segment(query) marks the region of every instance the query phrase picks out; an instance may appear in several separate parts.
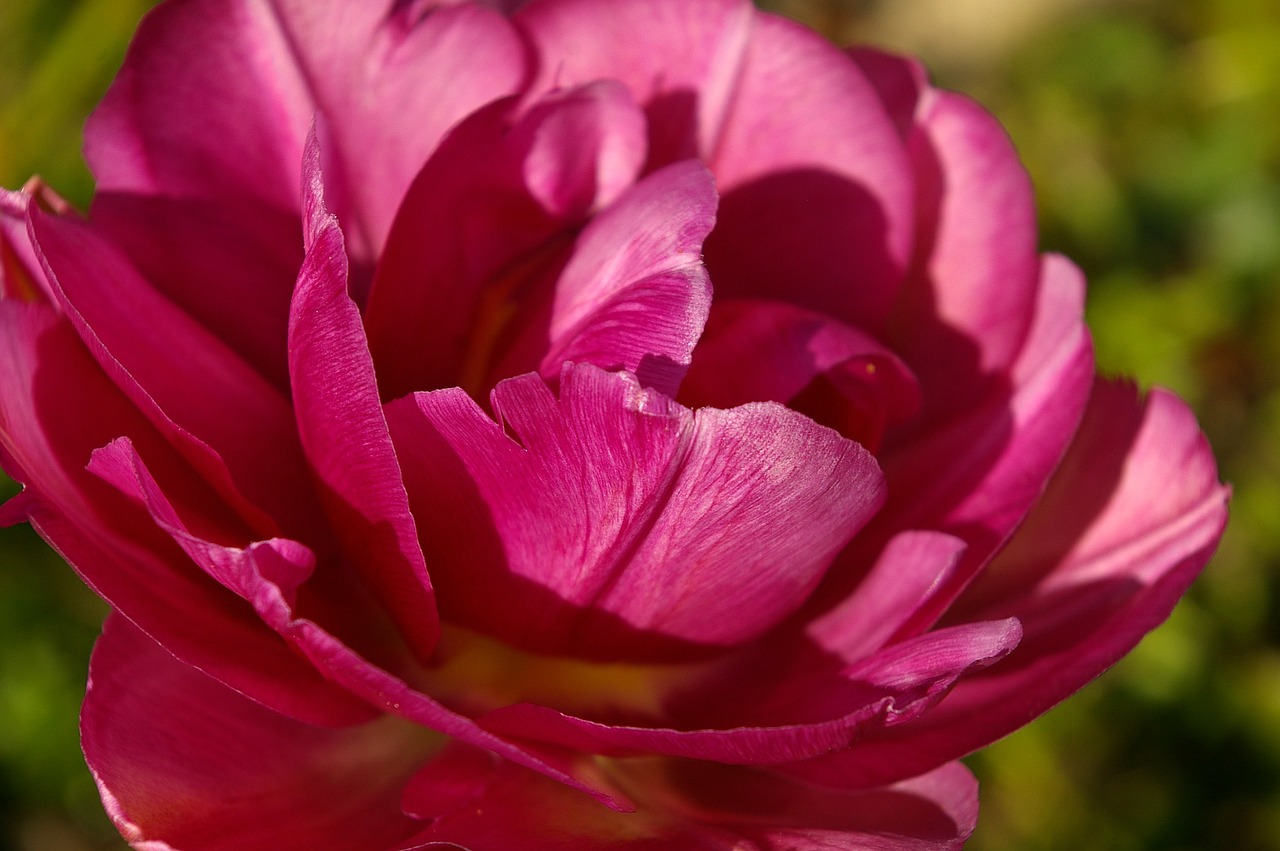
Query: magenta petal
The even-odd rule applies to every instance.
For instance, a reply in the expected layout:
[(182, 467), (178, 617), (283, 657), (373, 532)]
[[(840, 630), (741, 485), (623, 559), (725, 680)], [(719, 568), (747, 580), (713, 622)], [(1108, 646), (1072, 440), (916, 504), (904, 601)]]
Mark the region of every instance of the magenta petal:
[(307, 478), (287, 399), (238, 355), (150, 286), (115, 246), (108, 243), (82, 223), (31, 210), (30, 229), (58, 303), (104, 371), (182, 454), (260, 531), (271, 530), (263, 511), (295, 532), (309, 529)]
[[(317, 109), (342, 118), (335, 130), (336, 158), (341, 164), (342, 206), (366, 260), (378, 252), (398, 204), (418, 168), (450, 126), (480, 105), (515, 90), (525, 73), (525, 57), (517, 35), (500, 14), (470, 4), (432, 11), (396, 4), (284, 0), (204, 0), (162, 6), (143, 22), (120, 75), (86, 128), (86, 153), (101, 190), (194, 199), (245, 198), (274, 209), (296, 210), (299, 194), (296, 167), (312, 117)], [(446, 87), (423, 85), (422, 80), (449, 80)]]
[[(261, 620), (289, 643), (295, 663), (303, 659), (315, 666), (312, 675), (322, 674), (330, 688), (337, 685), (339, 696), (354, 704), (353, 698), (517, 762), (590, 794), (607, 806), (626, 809), (626, 800), (591, 773), (552, 749), (536, 745), (514, 745), (482, 730), (473, 720), (448, 709), (392, 673), (367, 660), (318, 623), (298, 614), (294, 606), (302, 584), (312, 575), (316, 558), (304, 545), (284, 539), (256, 542), (246, 548), (228, 547), (193, 534), (126, 441), (119, 441), (98, 452), (94, 460), (96, 472), (142, 503), (153, 521), (207, 574), (248, 602)], [(411, 675), (420, 671), (410, 659), (392, 660)], [(384, 655), (395, 655), (395, 647), (382, 647)], [(368, 705), (361, 705), (362, 718), (367, 717)]]
[(973, 101), (953, 93), (930, 90), (919, 104), (910, 146), (918, 197), (916, 266), (896, 308), (894, 347), (912, 367), (924, 386), (928, 414), (952, 415), (987, 375), (1004, 371), (1019, 354), (1035, 311), (1040, 264), (1037, 254), (1035, 209), (1030, 181), (1006, 133), (996, 120)]
[(834, 319), (786, 303), (751, 299), (717, 301), (695, 352), (692, 367), (681, 387), (680, 398), (692, 406), (708, 405), (726, 407), (762, 400), (782, 402), (876, 451), (886, 427), (910, 419), (920, 407), (919, 389), (907, 366), (871, 335)]
[(33, 203), (59, 202), (42, 184), (34, 187), (35, 195), (26, 190), (13, 192), (0, 188), (0, 298), (24, 301), (39, 300), (54, 300), (36, 251), (28, 232), (29, 207)]
[(693, 719), (732, 718), (726, 728), (682, 729), (604, 724), (526, 703), (496, 709), (480, 719), (485, 728), (501, 735), (549, 742), (581, 751), (620, 755), (658, 754), (742, 765), (772, 765), (790, 763), (844, 750), (877, 730), (906, 724), (930, 709), (961, 679), (1004, 658), (1019, 642), (1022, 632), (1016, 620), (1009, 619), (940, 630), (885, 649), (827, 678), (801, 682), (785, 676), (769, 681), (744, 677), (734, 682), (712, 683), (719, 691), (698, 690), (682, 713)]
[[(772, 774), (710, 764), (649, 759), (621, 760), (609, 766), (623, 783), (647, 793), (635, 813), (612, 813), (543, 779), (511, 766), (494, 766), (486, 792), (473, 806), (455, 808), (402, 846), (402, 851), (439, 848), (510, 849), (517, 851), (562, 851), (566, 849), (630, 849), (634, 851), (777, 849), (791, 851), (833, 851), (837, 849), (875, 849), (879, 851), (949, 851), (960, 848), (973, 829), (977, 813), (976, 781), (958, 762), (887, 788), (849, 791), (817, 787)], [(487, 817), (497, 811), (503, 818)]]
[(898, 534), (888, 543), (856, 590), (845, 602), (811, 622), (805, 630), (824, 649), (852, 662), (874, 652), (893, 639), (940, 587), (952, 579), (965, 546), (962, 540), (941, 533), (924, 531), (906, 531)]
[(1042, 500), (999, 557), (955, 607), (953, 618), (1017, 616), (1025, 625), (1025, 641), (1004, 663), (961, 683), (937, 708), (911, 725), (866, 738), (855, 750), (830, 758), (832, 770), (874, 784), (971, 751), (1013, 731), (1085, 685), (1130, 650), (1148, 632), (1163, 621), (1212, 553), (1226, 520), (1226, 489), (1218, 483), (1211, 452), (1185, 405), (1161, 390), (1139, 403), (1132, 387), (1099, 381), (1076, 440)]
[(550, 326), (551, 347), (541, 362), (540, 373), (549, 381), (557, 379), (564, 362), (592, 363), (606, 369), (622, 368), (637, 374), (643, 384), (673, 396), (687, 366), (711, 306), (711, 285), (701, 261), (701, 247), (715, 220), (716, 195), (710, 173), (694, 160), (652, 173), (589, 223), (578, 238), (570, 262), (557, 281)]
[(602, 79), (621, 80), (638, 97), (649, 118), (651, 167), (656, 167), (711, 151), (731, 100), (734, 85), (756, 13), (747, 0), (714, 0), (692, 3), (681, 0), (614, 0), (606, 5), (588, 0), (555, 0), (530, 4), (519, 11), (514, 20), (530, 36), (541, 59), (533, 90), (540, 91)]
[(379, 400), (373, 366), (358, 309), (347, 293), (347, 265), (342, 232), (335, 217), (325, 210), (319, 165), (320, 149), (313, 134), (304, 166), (308, 192), (306, 200), (307, 250), (291, 306), (288, 338), (289, 363), (298, 431), (330, 517), (349, 556), (386, 607), (415, 651), (427, 659), (438, 637), (439, 627), (434, 595), (418, 541), (399, 466)]
[(234, 350), (283, 393), (288, 391), (285, 339), (289, 302), (301, 258), (301, 229), (295, 213), (274, 210), (264, 205), (228, 200), (211, 201), (99, 192), (92, 203), (91, 220), (96, 231), (121, 248), (153, 287)]
[(906, 151), (877, 94), (850, 58), (810, 30), (782, 18), (758, 14), (744, 60), (735, 80), (732, 103), (714, 146), (705, 153), (723, 195), (719, 221), (707, 245), (707, 263), (720, 295), (767, 297), (790, 301), (878, 333), (882, 331), (909, 263), (912, 241), (912, 180)]
[(904, 141), (908, 140), (915, 123), (915, 112), (923, 96), (930, 88), (926, 71), (918, 60), (885, 52), (872, 47), (856, 46), (846, 51), (858, 65), (877, 92), (886, 110)]
[(95, 650), (81, 723), (84, 752), (114, 824), (136, 848), (194, 851), (269, 851), (305, 847), (357, 851), (392, 847), (413, 829), (416, 822), (400, 813), (400, 788), (438, 744), (438, 737), (404, 722), (387, 719), (341, 730), (324, 729), (289, 719), (251, 701), (175, 659), (119, 616), (111, 617)]
[(213, 499), (200, 500), (201, 486), (168, 446), (95, 365), (72, 330), (45, 305), (0, 304), (0, 424), (0, 447), (8, 471), (26, 484), (22, 503), (6, 504), (29, 514), (32, 525), (105, 600), (181, 659), (277, 710), (318, 724), (347, 723), (368, 715), (366, 710), (334, 695), (322, 678), (259, 622), (253, 611), (201, 573), (149, 523), (146, 515), (85, 469), (92, 450), (120, 434), (127, 434), (152, 457), (155, 469), (208, 521), (224, 528), (228, 520)]
[(633, 377), (582, 365), (565, 367), (558, 401), (535, 375), (512, 379), (497, 386), (491, 400), (503, 426), (492, 421), (460, 390), (436, 391), (393, 403), (388, 409), (428, 551), (437, 570), (441, 598), (450, 616), (522, 646), (561, 653), (633, 659), (655, 654), (672, 641), (696, 646), (727, 647), (759, 634), (800, 604), (836, 553), (876, 509), (884, 494), (875, 461), (860, 447), (782, 407), (765, 403), (729, 410), (690, 411), (639, 385)]
[[(1092, 348), (1083, 320), (1084, 279), (1077, 269), (1058, 255), (1044, 257), (1040, 290), (1032, 330), (1008, 377), (1009, 387), (996, 380), (977, 404), (922, 435), (915, 435), (881, 454), (891, 486), (889, 501), (870, 533), (894, 532), (903, 528), (936, 528), (964, 540), (969, 545), (961, 564), (950, 580), (935, 589), (927, 605), (922, 605), (907, 629), (923, 630), (939, 616), (1034, 505), (1071, 439), (1087, 400), (1093, 371)], [(858, 541), (874, 544), (877, 539), (869, 533)]]

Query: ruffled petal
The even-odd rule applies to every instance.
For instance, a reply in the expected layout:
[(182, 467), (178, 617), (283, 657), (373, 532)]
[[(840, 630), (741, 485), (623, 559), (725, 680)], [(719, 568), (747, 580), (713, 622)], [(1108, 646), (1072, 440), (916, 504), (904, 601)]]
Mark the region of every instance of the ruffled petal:
[(641, 383), (673, 396), (687, 368), (711, 306), (711, 285), (701, 259), (701, 245), (714, 224), (716, 197), (710, 174), (696, 160), (664, 168), (644, 179), (589, 223), (577, 240), (567, 267), (557, 281), (549, 329), (551, 348), (541, 359), (540, 372), (547, 381), (557, 380), (564, 362), (591, 363), (606, 369), (625, 369), (636, 374)]
[(875, 461), (860, 447), (778, 405), (758, 404), (727, 411), (684, 409), (659, 394), (641, 389), (633, 377), (582, 365), (565, 367), (558, 402), (541, 380), (531, 375), (501, 383), (491, 398), (501, 426), (458, 389), (417, 395), (388, 406), (397, 445), (403, 456), (414, 507), (449, 617), (526, 648), (563, 654), (635, 661), (734, 645), (759, 634), (797, 606), (817, 582), (831, 558), (875, 511), (883, 494)]
[(289, 363), (297, 428), (329, 517), (350, 559), (391, 614), (402, 634), (423, 660), (429, 656), (440, 633), (435, 599), (406, 495), (400, 469), (381, 408), (374, 371), (358, 308), (348, 294), (343, 234), (335, 217), (325, 210), (318, 140), (312, 135), (304, 168), (308, 183), (306, 200), (307, 248), (291, 307), (288, 337)]
[(1144, 635), (1163, 621), (1214, 550), (1226, 520), (1226, 489), (1219, 484), (1211, 452), (1188, 408), (1169, 393), (1156, 391), (1140, 402), (1131, 386), (1099, 381), (1076, 440), (1042, 500), (1006, 548), (948, 615), (948, 620), (1016, 615), (1025, 624), (1025, 641), (1005, 662), (960, 684), (937, 708), (914, 723), (869, 737), (848, 753), (828, 758), (832, 770), (872, 785), (969, 752), (1013, 731), (1085, 685), (1130, 650)]
[(88, 691), (81, 721), (83, 748), (111, 819), (132, 847), (154, 851), (273, 851), (290, 846), (356, 851), (392, 847), (416, 828), (417, 822), (401, 813), (400, 798), (403, 785), (443, 738), (395, 718), (339, 730), (315, 727), (275, 713), (180, 662), (119, 616), (110, 617), (93, 655)]
[[(610, 80), (556, 91), (521, 108), (513, 99), (498, 102), (462, 121), (427, 163), (409, 190), (376, 273), (365, 320), (384, 398), (460, 384), (480, 395), (502, 377), (535, 368), (547, 350), (553, 283), (569, 256), (575, 230), (594, 213), (607, 208), (632, 185), (644, 160), (643, 117), (627, 89)], [(500, 364), (509, 371), (494, 378)]]

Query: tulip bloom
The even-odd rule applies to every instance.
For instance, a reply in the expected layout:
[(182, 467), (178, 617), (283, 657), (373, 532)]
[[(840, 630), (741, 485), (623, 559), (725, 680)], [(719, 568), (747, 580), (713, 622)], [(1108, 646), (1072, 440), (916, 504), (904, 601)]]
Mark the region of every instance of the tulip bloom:
[(114, 608), (94, 654), (82, 722), (84, 751), (112, 820), (136, 849), (212, 849), (959, 848), (976, 823), (976, 784), (957, 759), (1019, 727), (1093, 679), (1163, 620), (1210, 555), (1224, 527), (1226, 494), (1192, 414), (1173, 395), (1095, 377), (1079, 272), (1063, 257), (1038, 255), (1030, 183), (998, 123), (967, 98), (932, 88), (915, 62), (871, 50), (840, 51), (800, 26), (736, 0), (534, 0), (530, 3), (324, 0), (170, 0), (149, 15), (85, 136), (98, 194), (83, 217), (38, 183), (0, 197), (0, 464), (25, 490), (0, 510), (0, 522), (29, 521)]

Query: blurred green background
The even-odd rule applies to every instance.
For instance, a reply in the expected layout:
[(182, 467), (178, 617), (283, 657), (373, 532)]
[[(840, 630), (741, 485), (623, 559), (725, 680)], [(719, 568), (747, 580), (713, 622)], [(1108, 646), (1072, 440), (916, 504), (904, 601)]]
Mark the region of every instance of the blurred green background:
[[(1194, 405), (1235, 490), (1232, 525), (1217, 557), (1169, 622), (1098, 682), (1038, 722), (969, 760), (983, 781), (983, 814), (971, 850), (1187, 851), (1280, 849), (1280, 289), (1280, 5), (1270, 0), (761, 0), (762, 4), (805, 20), (842, 42), (870, 42), (922, 56), (940, 84), (973, 94), (1005, 122), (1038, 186), (1043, 248), (1067, 253), (1090, 274), (1089, 314), (1102, 370), (1172, 387)], [(78, 750), (76, 720), (90, 648), (105, 609), (25, 527), (0, 531), (0, 851), (70, 851), (123, 848), (105, 818)], [(79, 154), (81, 124), (110, 79), (147, 0), (3, 0), (0, 4), (0, 185), (13, 188), (36, 172), (83, 208), (92, 189)]]

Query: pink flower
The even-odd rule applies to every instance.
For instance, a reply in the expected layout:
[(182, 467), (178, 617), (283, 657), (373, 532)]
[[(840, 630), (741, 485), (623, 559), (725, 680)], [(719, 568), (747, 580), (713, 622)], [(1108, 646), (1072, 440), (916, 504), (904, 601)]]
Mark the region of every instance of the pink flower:
[(0, 195), (0, 463), (25, 488), (0, 519), (30, 522), (114, 608), (94, 656), (82, 724), (85, 753), (113, 821), (138, 849), (680, 848), (741, 849), (956, 849), (974, 828), (977, 789), (957, 759), (1020, 726), (1093, 679), (1164, 618), (1213, 550), (1225, 522), (1225, 491), (1191, 413), (1170, 394), (1095, 378), (1077, 269), (1060, 256), (1037, 256), (1031, 189), (1001, 128), (969, 99), (931, 88), (915, 63), (869, 50), (841, 52), (794, 23), (755, 11), (746, 0), (535, 0), (527, 5), (355, 0), (173, 0), (151, 14), (86, 134), (99, 194), (83, 219), (38, 185)]

